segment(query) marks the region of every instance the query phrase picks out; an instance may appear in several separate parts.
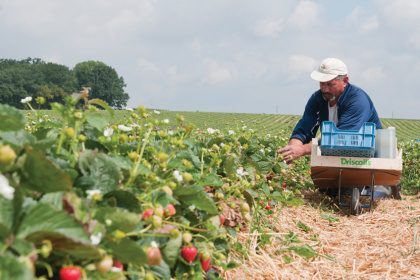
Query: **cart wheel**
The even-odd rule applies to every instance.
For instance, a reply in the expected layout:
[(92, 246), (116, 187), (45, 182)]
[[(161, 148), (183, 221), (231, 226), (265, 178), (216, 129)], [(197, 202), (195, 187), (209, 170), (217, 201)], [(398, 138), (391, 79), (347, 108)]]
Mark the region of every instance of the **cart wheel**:
[(350, 213), (353, 215), (357, 215), (359, 214), (361, 210), (360, 199), (360, 192), (358, 188), (354, 188), (352, 189), (351, 198), (351, 206)]

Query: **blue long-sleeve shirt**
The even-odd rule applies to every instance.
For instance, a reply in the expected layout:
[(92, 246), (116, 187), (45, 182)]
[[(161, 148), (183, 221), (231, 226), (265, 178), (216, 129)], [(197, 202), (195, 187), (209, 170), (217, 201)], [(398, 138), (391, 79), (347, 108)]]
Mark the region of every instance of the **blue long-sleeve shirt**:
[[(343, 92), (337, 100), (337, 115), (338, 119), (337, 128), (344, 130), (359, 130), (362, 126), (364, 122), (372, 122), (376, 124), (377, 129), (383, 128), (373, 103), (365, 91), (354, 85), (348, 84)], [(299, 139), (305, 144), (309, 143), (314, 138), (321, 123), (328, 120), (328, 116), (329, 112), (328, 107), (328, 102), (324, 99), (320, 90), (313, 93), (306, 104), (304, 114), (295, 127), (290, 138)]]

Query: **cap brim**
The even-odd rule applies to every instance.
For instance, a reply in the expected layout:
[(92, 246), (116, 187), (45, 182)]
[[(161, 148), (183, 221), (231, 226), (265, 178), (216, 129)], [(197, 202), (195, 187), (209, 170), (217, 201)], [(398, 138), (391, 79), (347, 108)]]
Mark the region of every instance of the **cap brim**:
[(314, 70), (310, 75), (312, 79), (321, 82), (325, 82), (330, 81), (337, 77), (339, 75), (332, 74), (328, 74), (319, 72), (316, 70)]

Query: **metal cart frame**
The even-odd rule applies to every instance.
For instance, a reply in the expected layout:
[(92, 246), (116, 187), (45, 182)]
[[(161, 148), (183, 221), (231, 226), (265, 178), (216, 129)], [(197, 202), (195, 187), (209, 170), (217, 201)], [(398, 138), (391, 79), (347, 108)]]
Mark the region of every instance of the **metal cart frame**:
[[(396, 158), (369, 158), (342, 156), (322, 156), (320, 148), (318, 145), (318, 138), (312, 139), (311, 158), (311, 176), (314, 183), (320, 190), (328, 188), (338, 188), (339, 207), (348, 206), (351, 214), (358, 214), (361, 208), (367, 208), (371, 211), (374, 195), (375, 185), (381, 185), (390, 186), (396, 188), (400, 181), (402, 170), (402, 150), (396, 150)], [(359, 201), (360, 195), (360, 189), (370, 185), (370, 199), (369, 204), (365, 204), (361, 205)], [(347, 204), (343, 201), (343, 188), (351, 189), (351, 202)]]

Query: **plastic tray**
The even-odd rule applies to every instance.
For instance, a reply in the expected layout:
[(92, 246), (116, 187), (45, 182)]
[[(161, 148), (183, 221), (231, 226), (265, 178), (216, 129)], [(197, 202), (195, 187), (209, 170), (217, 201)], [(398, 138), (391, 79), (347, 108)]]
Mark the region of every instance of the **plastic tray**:
[(354, 130), (341, 130), (337, 128), (334, 122), (328, 121), (323, 121), (321, 128), (321, 142), (320, 147), (321, 151), (321, 155), (330, 156), (368, 157), (374, 157), (375, 151), (375, 134), (376, 126), (374, 123), (368, 122), (364, 123), (362, 127), (358, 131)]

